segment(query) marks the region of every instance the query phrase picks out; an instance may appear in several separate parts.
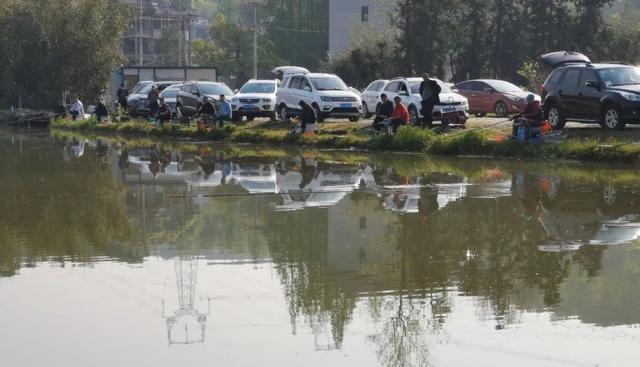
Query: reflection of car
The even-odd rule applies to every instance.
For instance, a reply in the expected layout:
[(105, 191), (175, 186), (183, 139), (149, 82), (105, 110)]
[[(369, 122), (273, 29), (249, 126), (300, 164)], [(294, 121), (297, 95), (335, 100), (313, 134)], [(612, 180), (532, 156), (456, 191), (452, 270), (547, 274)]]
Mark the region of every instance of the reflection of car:
[[(389, 81), (382, 91), (392, 100), (398, 95), (409, 110), (410, 120), (410, 124), (416, 124), (423, 117), (421, 105), (422, 98), (419, 91), (423, 78), (397, 78)], [(456, 93), (441, 81), (436, 79), (437, 82), (441, 89), (440, 98), (440, 104), (435, 106), (433, 113), (434, 120), (442, 120), (444, 114), (451, 113), (457, 113), (459, 118), (459, 123), (465, 124), (469, 116), (469, 108), (467, 99), (463, 96)]]
[(164, 89), (160, 94), (160, 98), (164, 99), (165, 103), (171, 108), (172, 113), (176, 114), (177, 95), (178, 91), (182, 88), (182, 84), (174, 84)]
[(214, 101), (218, 101), (220, 95), (225, 95), (226, 100), (231, 100), (233, 93), (224, 83), (192, 81), (184, 84), (177, 95), (177, 104), (176, 108), (179, 116), (189, 117), (195, 115), (203, 103), (203, 99), (206, 97)]
[(260, 193), (278, 193), (277, 182), (277, 176), (275, 167), (272, 165), (261, 165), (241, 164), (231, 163), (231, 168), (229, 176), (225, 179), (229, 182), (234, 180), (251, 194)]
[(363, 110), (363, 115), (367, 118), (374, 114), (381, 103), (380, 94), (381, 96), (383, 88), (387, 85), (388, 80), (376, 80), (367, 87), (362, 94)]
[[(526, 99), (528, 92), (513, 84), (505, 81), (497, 80), (470, 80), (458, 84), (453, 88), (458, 89), (459, 93), (466, 97), (469, 102), (469, 112), (483, 117), (486, 113), (495, 113), (497, 117), (504, 117), (510, 114), (523, 111), (527, 104)], [(540, 100), (539, 96), (535, 97)]]
[(358, 121), (361, 114), (362, 105), (360, 97), (351, 91), (343, 81), (338, 76), (331, 74), (309, 73), (299, 73), (295, 74), (286, 74), (277, 93), (277, 113), (279, 118), (283, 120), (300, 112), (299, 102), (303, 100), (311, 105), (316, 111), (319, 122), (323, 122), (327, 117), (342, 118), (347, 118), (351, 121)]
[[(131, 92), (127, 99), (129, 114), (132, 116), (147, 116), (149, 113), (148, 95), (154, 84), (160, 93), (167, 87), (181, 83), (174, 81), (158, 81), (154, 82), (141, 82), (142, 84), (138, 83)], [(141, 88), (137, 88), (140, 84)]]
[(622, 129), (628, 123), (640, 123), (640, 70), (634, 66), (617, 64), (597, 63), (591, 63), (587, 57), (580, 54), (565, 52), (556, 52), (541, 56), (541, 61), (555, 68), (545, 82), (542, 88), (542, 96), (544, 103), (544, 109), (549, 121), (554, 128), (559, 129), (563, 128), (567, 120), (592, 123), (599, 123), (604, 127), (610, 129)]
[(277, 85), (277, 80), (249, 80), (238, 92), (231, 100), (234, 121), (240, 121), (245, 115), (250, 122), (256, 117), (268, 117), (272, 120), (276, 120), (275, 108)]

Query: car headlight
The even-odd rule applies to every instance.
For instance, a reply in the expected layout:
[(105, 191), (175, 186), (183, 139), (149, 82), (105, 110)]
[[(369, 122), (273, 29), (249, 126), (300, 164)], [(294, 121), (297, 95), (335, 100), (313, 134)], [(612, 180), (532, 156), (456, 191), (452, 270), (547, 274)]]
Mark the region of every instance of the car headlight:
[(326, 102), (330, 102), (332, 101), (332, 97), (326, 96), (321, 96), (321, 101)]
[(238, 98), (235, 98), (235, 97), (231, 99), (231, 103), (237, 103), (238, 102)]
[(631, 93), (623, 92), (619, 92), (620, 96), (630, 101), (640, 101), (640, 95)]
[(266, 103), (270, 103), (273, 101), (269, 98), (264, 98), (263, 97), (262, 102)]

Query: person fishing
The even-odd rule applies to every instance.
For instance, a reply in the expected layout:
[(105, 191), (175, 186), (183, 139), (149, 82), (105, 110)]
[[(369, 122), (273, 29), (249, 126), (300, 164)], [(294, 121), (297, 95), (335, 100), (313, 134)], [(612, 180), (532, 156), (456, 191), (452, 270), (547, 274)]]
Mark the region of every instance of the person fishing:
[(426, 127), (431, 128), (433, 124), (433, 113), (434, 107), (440, 103), (439, 96), (441, 92), (441, 88), (436, 80), (430, 78), (430, 75), (425, 73), (422, 82), (421, 81), (419, 92), (422, 99), (421, 104), (423, 117), (422, 122), (422, 128)]
[(74, 102), (69, 110), (69, 112), (72, 116), (72, 120), (74, 121), (79, 118), (84, 120), (84, 106), (82, 102), (80, 101), (79, 97), (75, 96)]
[(402, 102), (401, 97), (397, 96), (394, 99), (394, 109), (392, 114), (389, 118), (384, 121), (384, 126), (391, 126), (393, 134), (395, 134), (398, 128), (402, 125), (407, 125), (409, 122), (409, 113), (407, 108)]
[(299, 105), (301, 108), (301, 112), (299, 116), (301, 121), (300, 126), (300, 134), (304, 134), (307, 128), (307, 125), (311, 124), (315, 124), (317, 120), (317, 116), (314, 108), (305, 101), (300, 99)]
[(121, 83), (120, 87), (117, 91), (117, 96), (118, 104), (120, 108), (123, 113), (127, 112), (128, 106), (128, 101), (127, 99), (129, 95), (129, 92), (125, 85), (125, 83)]
[(104, 102), (104, 101), (99, 98), (98, 98), (96, 102), (96, 110), (95, 108), (96, 119), (98, 123), (106, 122), (107, 121), (109, 116), (109, 112)]
[(376, 115), (373, 121), (372, 126), (376, 131), (380, 131), (383, 125), (382, 122), (393, 114), (394, 107), (393, 102), (388, 99), (387, 95), (383, 93), (380, 97), (382, 102), (377, 108)]
[(202, 106), (200, 108), (197, 113), (196, 118), (202, 117), (208, 125), (209, 122), (214, 122), (216, 114), (216, 109), (214, 105), (211, 100), (207, 97), (204, 97)]
[(528, 94), (526, 98), (527, 104), (525, 108), (522, 113), (513, 116), (513, 138), (517, 137), (519, 127), (525, 127), (527, 132), (526, 136), (528, 138), (529, 133), (529, 129), (533, 127), (540, 127), (542, 123), (542, 110), (541, 106), (540, 101), (536, 100), (534, 94)]
[(55, 109), (55, 113), (58, 118), (64, 118), (67, 116), (68, 112), (63, 100), (59, 100), (58, 104)]
[(158, 108), (159, 94), (159, 90), (158, 90), (156, 85), (154, 84), (149, 92), (147, 96), (147, 98), (149, 102), (149, 110), (150, 112), (149, 117), (151, 118), (155, 118), (157, 113)]
[(159, 108), (157, 114), (157, 120), (159, 127), (163, 126), (164, 122), (168, 122), (171, 120), (172, 116), (172, 112), (169, 106), (165, 102), (164, 98), (159, 99), (160, 103)]

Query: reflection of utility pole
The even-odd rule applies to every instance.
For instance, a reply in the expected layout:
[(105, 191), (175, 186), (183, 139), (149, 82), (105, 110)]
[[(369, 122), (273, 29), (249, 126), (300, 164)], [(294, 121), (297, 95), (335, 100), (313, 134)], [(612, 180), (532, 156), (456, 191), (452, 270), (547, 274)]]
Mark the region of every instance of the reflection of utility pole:
[[(178, 297), (178, 309), (173, 312), (173, 315), (165, 316), (163, 300), (163, 317), (165, 317), (167, 326), (167, 337), (170, 344), (182, 344), (203, 343), (205, 339), (205, 332), (207, 315), (210, 313), (210, 299), (208, 299), (207, 313), (205, 315), (194, 308), (197, 281), (198, 261), (197, 257), (191, 254), (184, 254), (174, 258), (174, 262)], [(189, 330), (189, 326), (199, 329), (199, 336), (190, 340)], [(184, 339), (178, 341), (174, 333), (180, 331), (184, 330)], [(184, 328), (178, 328), (179, 325)]]

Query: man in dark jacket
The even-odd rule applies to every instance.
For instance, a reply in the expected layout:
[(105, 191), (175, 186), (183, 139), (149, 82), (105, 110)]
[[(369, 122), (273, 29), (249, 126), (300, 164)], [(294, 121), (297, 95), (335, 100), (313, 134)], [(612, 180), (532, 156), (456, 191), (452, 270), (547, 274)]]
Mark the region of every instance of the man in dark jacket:
[(307, 125), (310, 124), (315, 124), (317, 120), (317, 116), (315, 111), (312, 106), (310, 106), (306, 101), (302, 100), (298, 103), (301, 108), (301, 113), (299, 116), (301, 121), (300, 128), (300, 133), (303, 134), (305, 133)]
[(128, 107), (128, 103), (127, 99), (129, 95), (129, 92), (124, 83), (122, 83), (120, 87), (117, 91), (117, 97), (118, 103), (122, 111), (122, 112), (126, 112)]
[(200, 108), (197, 113), (196, 118), (203, 116), (203, 119), (208, 123), (206, 124), (212, 123), (214, 122), (216, 114), (216, 110), (214, 105), (211, 100), (207, 97), (204, 97), (203, 102), (204, 102)]
[(150, 118), (155, 118), (157, 113), (158, 108), (159, 94), (159, 90), (158, 90), (156, 85), (153, 85), (147, 96), (148, 98), (150, 114)]
[(172, 116), (172, 112), (168, 105), (165, 102), (163, 98), (160, 98), (160, 103), (157, 115), (157, 121), (159, 125), (159, 126), (163, 126), (164, 122), (168, 122), (171, 120)]
[(435, 105), (440, 103), (439, 95), (441, 91), (441, 88), (438, 83), (434, 80), (430, 78), (428, 74), (425, 74), (423, 78), (423, 82), (421, 83), (419, 92), (422, 98), (422, 111), (423, 117), (422, 126), (431, 128), (433, 124), (433, 112)]
[(102, 123), (107, 121), (109, 114), (108, 110), (106, 106), (100, 98), (96, 101), (95, 115), (96, 113), (96, 119), (98, 123)]
[(378, 107), (376, 112), (376, 116), (373, 122), (372, 127), (379, 132), (383, 125), (382, 122), (393, 114), (394, 107), (393, 102), (389, 100), (386, 94), (381, 94), (381, 99), (382, 103)]

